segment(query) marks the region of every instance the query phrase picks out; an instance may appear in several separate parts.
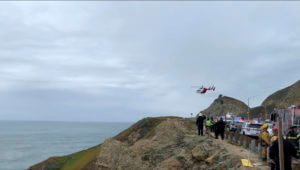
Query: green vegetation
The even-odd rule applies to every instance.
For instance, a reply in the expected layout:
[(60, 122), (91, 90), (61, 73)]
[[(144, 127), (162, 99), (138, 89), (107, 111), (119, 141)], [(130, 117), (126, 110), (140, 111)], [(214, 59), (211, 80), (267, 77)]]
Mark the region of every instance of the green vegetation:
[(94, 160), (99, 153), (101, 148), (101, 145), (97, 145), (97, 146), (72, 154), (65, 157), (68, 157), (64, 164), (63, 165), (61, 169), (62, 170), (79, 170), (89, 163), (90, 162)]
[(47, 159), (47, 160), (40, 163), (29, 168), (29, 170), (36, 170), (40, 169), (49, 170), (79, 170), (83, 168), (90, 162), (94, 160), (99, 153), (101, 148), (101, 145), (97, 145), (97, 146), (78, 152), (68, 155), (60, 157), (54, 157)]

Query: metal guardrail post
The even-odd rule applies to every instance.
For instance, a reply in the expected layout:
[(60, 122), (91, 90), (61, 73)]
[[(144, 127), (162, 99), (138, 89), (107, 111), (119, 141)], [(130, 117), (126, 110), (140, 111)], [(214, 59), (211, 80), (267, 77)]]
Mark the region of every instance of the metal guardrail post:
[(245, 138), (247, 138), (246, 141), (246, 146), (247, 148), (251, 148), (250, 144), (251, 142), (251, 138), (247, 137)]
[(258, 152), (260, 159), (262, 156), (262, 152), (261, 154), (262, 150), (262, 146), (259, 144), (258, 143), (257, 150), (257, 154)]
[(255, 141), (253, 140), (251, 140), (250, 149), (253, 153), (255, 150)]

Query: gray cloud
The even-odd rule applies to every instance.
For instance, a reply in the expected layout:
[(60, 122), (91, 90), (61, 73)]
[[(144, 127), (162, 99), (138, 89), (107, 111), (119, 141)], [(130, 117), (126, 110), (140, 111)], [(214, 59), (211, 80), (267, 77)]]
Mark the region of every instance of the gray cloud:
[[(52, 120), (134, 121), (146, 116), (173, 115), (188, 116), (190, 112), (197, 112), (205, 108), (220, 94), (231, 96), (246, 101), (248, 96), (256, 96), (250, 101), (251, 106), (259, 105), (265, 97), (277, 90), (289, 85), (299, 79), (299, 50), (300, 42), (298, 2), (249, 2), (245, 3), (233, 2), (140, 2), (35, 2), (31, 3), (19, 2), (12, 3), (0, 2), (0, 21), (1, 25), (0, 38), (0, 83), (1, 119)], [(198, 96), (190, 86), (201, 85), (213, 85), (217, 86), (217, 91)]]

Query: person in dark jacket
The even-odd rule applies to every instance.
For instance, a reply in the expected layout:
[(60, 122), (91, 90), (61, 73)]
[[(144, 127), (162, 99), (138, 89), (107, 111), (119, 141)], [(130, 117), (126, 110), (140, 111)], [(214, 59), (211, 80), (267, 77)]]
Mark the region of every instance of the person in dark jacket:
[[(283, 139), (283, 143), (284, 159), (284, 170), (292, 170), (292, 165), (291, 167), (292, 162), (291, 157), (293, 157), (297, 158), (297, 154), (296, 150), (293, 146), (289, 141)], [(272, 145), (270, 148), (269, 156), (273, 164), (274, 163), (275, 165), (274, 170), (279, 170), (280, 168), (279, 159), (279, 155), (278, 138)]]
[(286, 134), (287, 139), (295, 148), (297, 151), (299, 148), (298, 138), (297, 135), (298, 135), (296, 131), (295, 130), (296, 126), (291, 126), (289, 129), (289, 131), (287, 135)]
[(218, 139), (218, 136), (221, 135), (222, 140), (224, 140), (224, 136), (225, 128), (226, 123), (224, 122), (222, 118), (220, 118), (220, 119), (215, 125), (215, 138)]
[(210, 121), (211, 119), (211, 123), (210, 130), (212, 132), (214, 132), (214, 127), (215, 123), (213, 119), (213, 117), (211, 117)]
[(198, 128), (198, 135), (202, 134), (200, 135), (203, 136), (203, 123), (205, 119), (205, 117), (201, 114), (203, 113), (200, 113), (198, 118), (197, 119), (196, 123)]

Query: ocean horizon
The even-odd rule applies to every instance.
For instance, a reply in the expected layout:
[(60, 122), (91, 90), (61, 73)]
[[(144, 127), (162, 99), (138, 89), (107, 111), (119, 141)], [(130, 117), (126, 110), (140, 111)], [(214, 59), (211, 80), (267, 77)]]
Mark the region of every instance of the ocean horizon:
[(35, 164), (40, 162), (52, 156), (61, 156), (69, 154), (95, 146), (101, 143), (106, 139), (114, 136), (121, 132), (134, 123), (132, 122), (79, 122), (57, 121), (32, 121), (10, 120), (0, 120), (0, 170), (24, 170)]

